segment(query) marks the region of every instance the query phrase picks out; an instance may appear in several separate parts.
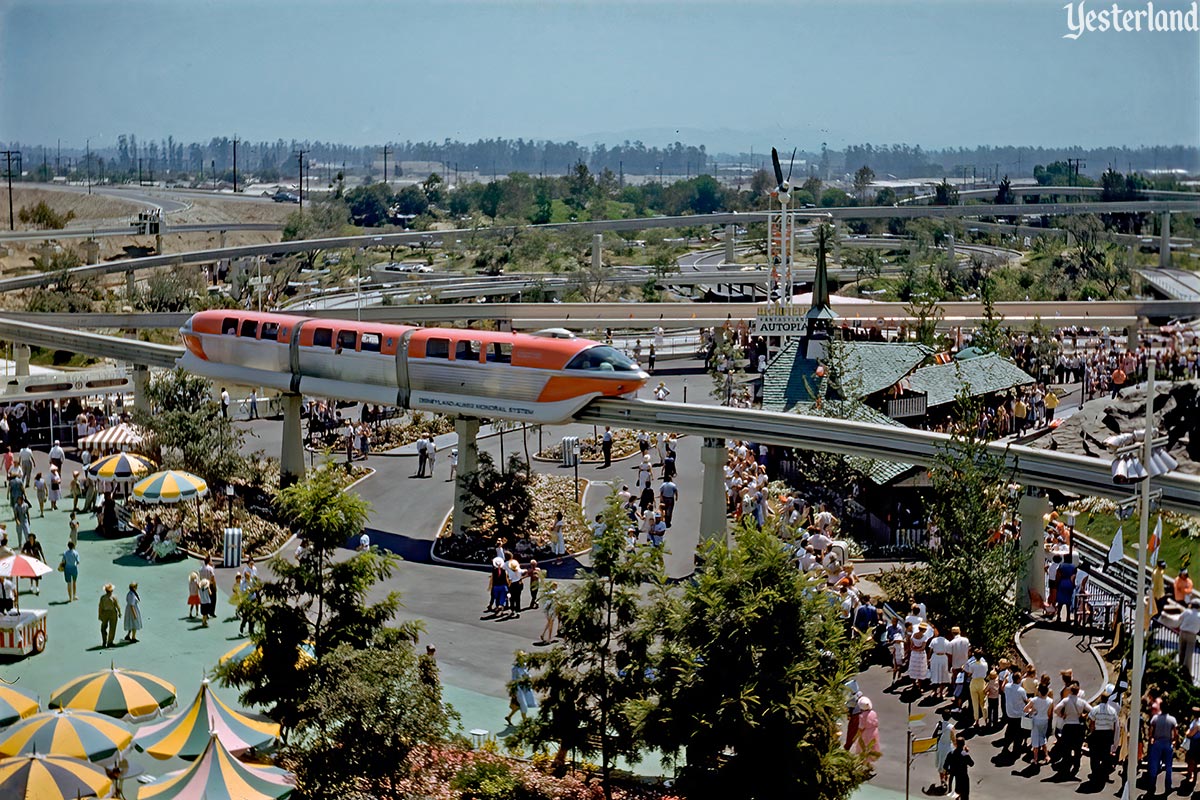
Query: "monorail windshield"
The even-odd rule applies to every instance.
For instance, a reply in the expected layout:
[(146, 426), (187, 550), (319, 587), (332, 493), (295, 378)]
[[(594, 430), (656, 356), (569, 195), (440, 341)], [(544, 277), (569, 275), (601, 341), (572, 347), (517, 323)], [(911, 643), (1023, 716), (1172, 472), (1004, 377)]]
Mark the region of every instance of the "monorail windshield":
[(638, 365), (620, 351), (608, 345), (598, 345), (579, 352), (567, 365), (565, 369), (613, 371), (637, 371)]

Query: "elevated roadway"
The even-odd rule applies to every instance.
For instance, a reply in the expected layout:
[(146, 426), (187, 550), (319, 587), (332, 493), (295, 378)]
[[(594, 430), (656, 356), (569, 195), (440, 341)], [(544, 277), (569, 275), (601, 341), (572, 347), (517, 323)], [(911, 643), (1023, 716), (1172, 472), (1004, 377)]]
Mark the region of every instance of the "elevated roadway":
[[(1020, 185), (1011, 187), (1013, 194), (1019, 197), (1061, 196), (1100, 197), (1104, 191), (1103, 187)], [(1146, 189), (1139, 192), (1148, 199), (1157, 200), (1196, 200), (1200, 193), (1181, 191)], [(974, 189), (959, 189), (957, 193), (960, 199), (973, 199), (994, 198), (998, 191), (996, 187)], [(931, 193), (912, 197), (899, 201), (902, 205), (932, 200), (937, 196)]]
[[(399, 245), (459, 238), (475, 234), (492, 235), (513, 233), (517, 228), (502, 227), (477, 230), (461, 229), (434, 232), (406, 231), (220, 248), (121, 260), (73, 268), (72, 275), (84, 278), (165, 266), (178, 266), (190, 263), (209, 263), (222, 259), (286, 254), (329, 249)], [(838, 208), (797, 212), (798, 216), (816, 219), (857, 219), (990, 216), (1011, 215), (1013, 206), (976, 205), (972, 206), (903, 206)], [(552, 224), (530, 227), (534, 229), (578, 231), (596, 233), (608, 231), (633, 231), (662, 227), (712, 226), (766, 221), (765, 211), (744, 214), (732, 213)], [(1058, 203), (1024, 207), (1040, 215), (1070, 215), (1086, 213), (1152, 212), (1200, 214), (1200, 200), (1187, 202), (1173, 201), (1151, 201), (1124, 203)], [(55, 278), (48, 275), (29, 275), (0, 280), (0, 292), (41, 285)]]
[[(575, 417), (578, 422), (692, 434), (712, 438), (749, 438), (763, 443), (927, 466), (933, 464), (951, 440), (943, 434), (863, 423), (754, 410), (648, 401), (596, 400)], [(993, 443), (989, 446), (1024, 483), (1075, 493), (1123, 499), (1129, 489), (1112, 485), (1110, 464), (1106, 461), (1066, 453)], [(183, 351), (181, 347), (142, 342), (10, 320), (0, 320), (0, 338), (170, 369)], [(1154, 481), (1163, 492), (1163, 506), (1187, 513), (1200, 513), (1200, 477), (1176, 473)]]
[[(285, 311), (299, 315), (370, 321), (431, 324), (492, 320), (523, 330), (561, 326), (577, 329), (613, 327), (668, 328), (710, 327), (731, 320), (753, 319), (764, 303), (478, 303), (345, 307)], [(1132, 324), (1140, 318), (1167, 320), (1200, 314), (1200, 302), (1176, 300), (1131, 300), (1127, 301), (1042, 303), (1021, 301), (996, 303), (994, 307), (1008, 325), (1023, 327), (1038, 319), (1050, 327), (1076, 325), (1091, 326)], [(191, 314), (181, 313), (60, 313), (4, 312), (4, 319), (53, 326), (70, 326), (82, 329), (119, 329), (123, 330), (176, 328)], [(910, 320), (906, 304), (897, 302), (845, 303), (833, 298), (832, 306), (846, 322), (883, 320), (892, 326)], [(982, 304), (976, 301), (957, 301), (941, 304), (944, 326), (976, 326), (984, 317)], [(0, 328), (0, 339), (8, 338)]]
[[(52, 230), (7, 232), (0, 233), (0, 242), (60, 240), (65, 239), (83, 239), (140, 235), (130, 224), (123, 227), (84, 228), (78, 227)], [(163, 223), (161, 227), (161, 235), (200, 232), (222, 232), (253, 231), (276, 232), (282, 230), (283, 225), (272, 223), (193, 223), (177, 225)]]

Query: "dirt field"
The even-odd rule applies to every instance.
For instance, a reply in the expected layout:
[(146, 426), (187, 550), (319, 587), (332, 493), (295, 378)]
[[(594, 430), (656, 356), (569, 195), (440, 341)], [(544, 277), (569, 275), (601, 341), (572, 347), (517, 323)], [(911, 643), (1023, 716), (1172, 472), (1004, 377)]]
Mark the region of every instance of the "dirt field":
[[(77, 228), (82, 221), (97, 225), (113, 225), (128, 221), (129, 217), (137, 213), (143, 207), (139, 203), (102, 195), (50, 190), (13, 185), (13, 205), (17, 214), (23, 207), (35, 205), (44, 200), (56, 213), (64, 214), (74, 211), (75, 217), (70, 224)], [(9, 211), (7, 190), (0, 191), (0, 218), (6, 225)], [(16, 230), (34, 230), (32, 226), (22, 224), (19, 220), (15, 220)]]

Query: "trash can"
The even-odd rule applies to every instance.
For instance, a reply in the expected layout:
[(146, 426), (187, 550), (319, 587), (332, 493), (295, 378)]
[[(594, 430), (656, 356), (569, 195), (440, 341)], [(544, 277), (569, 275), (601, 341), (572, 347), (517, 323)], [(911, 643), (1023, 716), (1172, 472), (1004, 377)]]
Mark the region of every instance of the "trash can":
[(224, 550), (223, 565), (225, 568), (238, 567), (242, 564), (242, 542), (243, 532), (240, 527), (224, 528)]
[(578, 444), (578, 437), (574, 436), (567, 436), (562, 438), (561, 446), (562, 460), (562, 466), (569, 467), (576, 466), (578, 458), (576, 451)]

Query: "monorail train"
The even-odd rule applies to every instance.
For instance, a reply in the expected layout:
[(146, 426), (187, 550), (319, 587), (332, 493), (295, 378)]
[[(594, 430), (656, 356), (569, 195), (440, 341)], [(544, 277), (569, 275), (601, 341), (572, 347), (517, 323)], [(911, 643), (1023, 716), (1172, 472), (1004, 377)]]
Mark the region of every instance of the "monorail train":
[(303, 317), (273, 313), (214, 310), (194, 314), (180, 330), (186, 349), (177, 365), (191, 372), (228, 383), (449, 414), (545, 423), (564, 423), (596, 397), (632, 397), (649, 377), (636, 363), (612, 347), (556, 330), (527, 334), (361, 322)]

